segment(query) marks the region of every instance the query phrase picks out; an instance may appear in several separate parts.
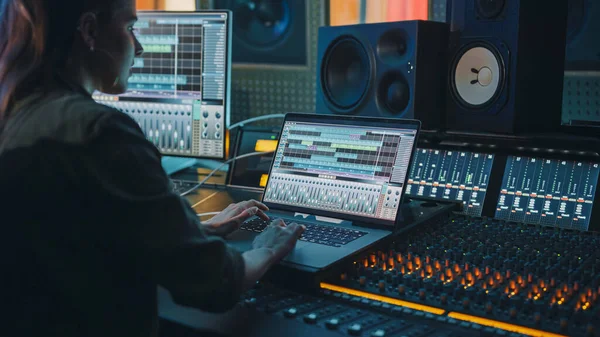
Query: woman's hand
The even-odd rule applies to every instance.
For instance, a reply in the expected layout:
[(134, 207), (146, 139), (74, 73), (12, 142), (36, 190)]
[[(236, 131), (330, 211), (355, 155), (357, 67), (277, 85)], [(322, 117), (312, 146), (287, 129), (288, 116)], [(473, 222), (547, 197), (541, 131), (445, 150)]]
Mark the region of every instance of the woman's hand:
[(255, 200), (249, 200), (233, 204), (231, 204), (221, 212), (210, 219), (202, 223), (203, 227), (209, 234), (221, 236), (223, 237), (238, 229), (243, 222), (249, 218), (255, 215), (267, 221), (269, 220), (269, 217), (263, 212), (268, 211), (268, 207), (262, 203)]

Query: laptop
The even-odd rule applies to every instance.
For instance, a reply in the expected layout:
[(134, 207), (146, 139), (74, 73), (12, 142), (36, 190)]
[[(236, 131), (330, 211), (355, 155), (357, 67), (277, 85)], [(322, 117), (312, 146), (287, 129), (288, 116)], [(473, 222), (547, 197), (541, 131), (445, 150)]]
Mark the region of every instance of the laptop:
[[(420, 128), (420, 122), (415, 120), (375, 118), (335, 115), (288, 113), (283, 122), (275, 154), (269, 172), (269, 176), (261, 201), (270, 208), (268, 214), (271, 219), (282, 218), (286, 223), (297, 222), (307, 227), (294, 249), (281, 263), (303, 270), (319, 270), (324, 269), (389, 237), (401, 226), (400, 207), (402, 203), (408, 174)], [(227, 237), (229, 244), (241, 251), (251, 250), (254, 238), (269, 224), (257, 216), (246, 221), (240, 229)]]

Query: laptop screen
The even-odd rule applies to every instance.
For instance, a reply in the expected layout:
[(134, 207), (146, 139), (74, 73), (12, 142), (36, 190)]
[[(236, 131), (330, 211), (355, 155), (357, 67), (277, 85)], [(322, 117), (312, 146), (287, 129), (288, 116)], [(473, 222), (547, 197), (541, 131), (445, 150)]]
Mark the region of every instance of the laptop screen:
[(350, 123), (346, 120), (342, 120), (338, 123), (331, 123), (332, 119), (321, 121), (285, 121), (272, 165), (268, 183), (265, 189), (263, 200), (272, 205), (291, 206), (298, 211), (375, 224), (394, 225), (401, 204), (412, 153), (416, 139), (418, 124), (412, 125), (407, 120), (404, 126), (398, 122), (387, 124), (385, 120), (375, 123), (370, 119), (369, 123), (357, 121)]

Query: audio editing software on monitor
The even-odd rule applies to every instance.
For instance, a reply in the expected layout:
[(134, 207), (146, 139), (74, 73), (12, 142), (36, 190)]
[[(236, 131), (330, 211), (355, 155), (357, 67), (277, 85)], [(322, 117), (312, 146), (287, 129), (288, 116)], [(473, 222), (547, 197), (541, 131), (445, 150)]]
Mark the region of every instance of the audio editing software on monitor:
[(98, 102), (114, 107), (132, 117), (140, 125), (146, 136), (164, 155), (221, 159), (225, 157), (225, 134), (229, 121), (229, 109), (230, 21), (229, 12), (209, 11), (188, 13), (138, 12), (139, 19), (135, 26), (138, 38), (144, 49), (144, 55), (135, 59), (132, 74), (129, 79), (129, 89), (125, 94), (114, 96), (97, 93), (93, 96)]
[(284, 126), (264, 196), (264, 201), (286, 205), (297, 206), (362, 217), (386, 224), (394, 223), (399, 207), (417, 130), (341, 125), (334, 125), (291, 122), (287, 122)]
[(511, 221), (545, 225), (586, 231), (589, 229), (590, 221), (600, 170), (598, 163), (568, 161), (509, 156), (507, 162), (495, 216), (497, 218)]
[(481, 216), (494, 160), (494, 155), (479, 153), (430, 149), (418, 149), (410, 171), (406, 194), (413, 196), (420, 196), (451, 200), (461, 201), (465, 204), (464, 213), (476, 216)]

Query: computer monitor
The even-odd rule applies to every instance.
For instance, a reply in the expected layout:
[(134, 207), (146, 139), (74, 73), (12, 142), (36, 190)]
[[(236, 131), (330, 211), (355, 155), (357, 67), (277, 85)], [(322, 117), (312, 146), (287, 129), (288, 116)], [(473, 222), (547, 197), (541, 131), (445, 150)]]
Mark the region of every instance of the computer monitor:
[(114, 107), (127, 114), (137, 121), (149, 141), (153, 143), (163, 155), (192, 158), (224, 159), (226, 151), (226, 131), (229, 124), (230, 108), (231, 22), (231, 13), (225, 10), (219, 11), (174, 12), (138, 12), (138, 21), (135, 25), (137, 36), (144, 49), (143, 55), (135, 59), (134, 65), (127, 92), (117, 96), (95, 93), (94, 97), (98, 102)]

